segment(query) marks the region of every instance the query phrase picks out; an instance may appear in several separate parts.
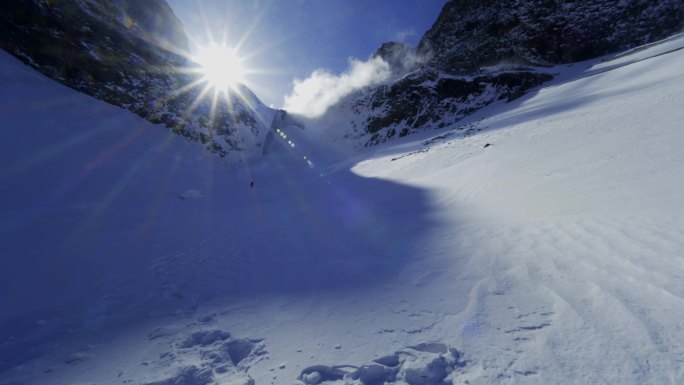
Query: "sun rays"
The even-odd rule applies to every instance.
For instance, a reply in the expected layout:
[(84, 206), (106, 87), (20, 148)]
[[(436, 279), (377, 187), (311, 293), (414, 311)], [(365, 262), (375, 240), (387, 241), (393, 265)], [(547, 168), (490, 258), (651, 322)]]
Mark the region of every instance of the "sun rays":
[(268, 10), (273, 4), (267, 4), (254, 8), (249, 19), (235, 19), (239, 13), (235, 8), (240, 6), (227, 2), (215, 7), (209, 6), (202, 0), (194, 0), (186, 7), (192, 16), (188, 21), (191, 28), (186, 35), (187, 40), (158, 40), (146, 38), (147, 42), (166, 52), (169, 57), (165, 65), (147, 67), (150, 71), (161, 75), (167, 85), (162, 95), (157, 96), (157, 101), (161, 106), (159, 113), (176, 127), (189, 127), (187, 134), (228, 147), (238, 142), (231, 142), (225, 145), (224, 140), (216, 137), (217, 133), (227, 132), (240, 142), (244, 140), (251, 142), (258, 138), (247, 138), (257, 131), (253, 121), (268, 130), (272, 122), (272, 112), (253, 91), (268, 99), (273, 97), (274, 92), (266, 77), (282, 75), (285, 71), (282, 61), (273, 61), (273, 47), (283, 45), (281, 39), (272, 37), (265, 39), (259, 34), (267, 20)]
[[(166, 65), (149, 66), (148, 70), (168, 79), (163, 93), (156, 96), (155, 107), (162, 121), (170, 125), (185, 136), (198, 140), (225, 156), (227, 150), (237, 150), (232, 156), (239, 158), (243, 164), (252, 158), (242, 150), (259, 147), (267, 132), (272, 129), (275, 109), (264, 104), (251, 90), (269, 94), (270, 90), (264, 88), (263, 77), (279, 74), (286, 69), (273, 67), (261, 67), (256, 63), (274, 62), (263, 58), (273, 52), (272, 48), (283, 43), (280, 39), (272, 39), (265, 42), (255, 34), (264, 21), (265, 9), (260, 11), (249, 21), (247, 26), (236, 31), (231, 29), (231, 12), (207, 12), (201, 1), (197, 1), (197, 19), (205, 33), (187, 34), (187, 43), (146, 39), (148, 43), (155, 45), (169, 56)], [(288, 143), (288, 148), (293, 149), (295, 143)]]
[[(250, 75), (259, 74), (266, 74), (270, 71), (256, 69), (250, 65), (248, 59), (257, 53), (242, 53), (239, 48), (247, 37), (242, 37), (239, 44), (231, 46), (227, 34), (223, 32), (221, 41), (214, 39), (215, 34), (209, 34), (205, 41), (198, 41), (189, 36), (190, 44), (195, 49), (189, 50), (167, 44), (162, 45), (157, 42), (150, 42), (167, 52), (182, 59), (164, 68), (151, 68), (154, 72), (175, 74), (175, 89), (169, 89), (164, 97), (166, 103), (181, 98), (181, 104), (186, 106), (178, 112), (179, 118), (186, 119), (198, 111), (208, 119), (210, 131), (216, 123), (222, 124), (227, 122), (217, 122), (217, 119), (227, 120), (234, 124), (240, 112), (238, 105), (244, 106), (248, 110), (264, 125), (269, 125), (258, 112), (258, 100), (249, 89), (253, 87), (249, 79)], [(219, 111), (223, 111), (228, 116), (223, 116)], [(188, 100), (187, 95), (192, 96)]]
[(199, 64), (198, 71), (202, 78), (200, 78), (210, 86), (221, 91), (232, 89), (237, 90), (237, 85), (245, 81), (245, 69), (243, 69), (243, 59), (241, 59), (235, 49), (222, 44), (212, 43), (200, 49), (197, 54), (193, 56), (193, 61)]
[(173, 98), (192, 91), (196, 91), (196, 97), (185, 112), (184, 116), (191, 114), (199, 105), (208, 100), (210, 101), (210, 109), (209, 114), (210, 122), (213, 126), (216, 115), (216, 111), (220, 101), (225, 102), (228, 108), (232, 109), (236, 98), (253, 112), (255, 108), (254, 101), (248, 99), (244, 94), (243, 88), (247, 82), (246, 75), (251, 71), (246, 66), (243, 58), (235, 48), (230, 47), (224, 43), (219, 43), (212, 41), (205, 45), (192, 42), (198, 47), (196, 53), (186, 55), (188, 66), (176, 70), (189, 76), (187, 83), (170, 95)]

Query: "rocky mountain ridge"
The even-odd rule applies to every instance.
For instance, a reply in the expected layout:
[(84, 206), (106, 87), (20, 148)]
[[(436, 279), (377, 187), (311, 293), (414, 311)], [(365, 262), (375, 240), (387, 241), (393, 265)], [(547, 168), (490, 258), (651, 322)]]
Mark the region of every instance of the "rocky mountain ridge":
[(658, 40), (680, 31), (684, 26), (684, 2), (673, 0), (658, 1), (628, 0), (618, 2), (605, 0), (593, 1), (584, 0), (570, 1), (553, 0), (513, 1), (491, 0), (482, 1), (462, 0), (448, 0), (434, 24), (425, 34), (416, 48), (395, 42), (385, 43), (375, 53), (387, 62), (396, 76), (394, 80), (366, 88), (349, 95), (329, 111), (327, 119), (343, 119), (338, 124), (349, 128), (343, 132), (329, 132), (330, 137), (351, 139), (362, 145), (372, 145), (420, 131), (449, 126), (466, 116), (498, 100), (511, 101), (554, 77), (538, 67), (581, 61)]
[(186, 89), (189, 84), (196, 82), (198, 75), (186, 72), (195, 65), (188, 58), (188, 41), (182, 25), (164, 0), (137, 1), (133, 0), (80, 0), (51, 2), (43, 0), (6, 0), (0, 3), (0, 47), (46, 75), (76, 90), (129, 110), (150, 121), (163, 124), (174, 132), (191, 140), (205, 143), (208, 149), (221, 155), (240, 157), (246, 154), (258, 154), (274, 111), (263, 105), (255, 95), (245, 87), (228, 95), (228, 99), (212, 105), (210, 90), (207, 97), (201, 97), (203, 86)]
[[(373, 55), (387, 61), (392, 72), (391, 80), (352, 93), (333, 106), (322, 119), (331, 122), (327, 135), (337, 138), (349, 138), (362, 145), (371, 145), (424, 130), (446, 127), (498, 100), (511, 101), (554, 77), (539, 67), (579, 61), (654, 41), (683, 30), (684, 22), (684, 3), (677, 0), (572, 1), (550, 0), (514, 1), (492, 0), (448, 0), (434, 24), (425, 34), (416, 48), (397, 42), (384, 43)], [(195, 65), (187, 59), (188, 41), (182, 25), (164, 0), (137, 1), (133, 0), (6, 0), (0, 3), (0, 47), (50, 77), (77, 90), (129, 110), (155, 123), (163, 124), (179, 135), (205, 144), (208, 149), (221, 155), (238, 158), (261, 153), (276, 112), (262, 104), (251, 91), (243, 87), (227, 96), (228, 100), (213, 104), (201, 86), (187, 89), (198, 77), (185, 71)]]
[(536, 66), (551, 65), (576, 62), (641, 45), (664, 38), (682, 29), (684, 22), (684, 3), (676, 0), (649, 1), (645, 0), (627, 0), (623, 1), (605, 0), (515, 0), (511, 1), (491, 0), (478, 1), (466, 0), (448, 0), (435, 23), (423, 36), (417, 48), (418, 55), (429, 56), (429, 66), (455, 74), (463, 74), (477, 71), (481, 67), (505, 62)]

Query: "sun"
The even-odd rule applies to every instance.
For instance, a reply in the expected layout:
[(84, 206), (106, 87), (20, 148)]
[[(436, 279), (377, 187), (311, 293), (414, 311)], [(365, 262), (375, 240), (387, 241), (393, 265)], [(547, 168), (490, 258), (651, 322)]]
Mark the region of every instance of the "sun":
[(236, 50), (223, 44), (211, 43), (210, 45), (200, 48), (192, 60), (199, 65), (198, 71), (201, 75), (203, 81), (218, 91), (227, 91), (230, 89), (236, 89), (237, 85), (245, 82), (245, 72), (242, 59), (238, 55)]
[[(169, 98), (176, 98), (186, 93), (194, 93), (194, 98), (186, 110), (187, 115), (201, 106), (208, 107), (209, 119), (213, 123), (219, 109), (235, 109), (236, 103), (254, 111), (257, 106), (258, 98), (251, 92), (252, 84), (249, 79), (256, 74), (269, 73), (261, 69), (251, 67), (250, 60), (259, 51), (247, 52), (242, 51), (243, 39), (235, 45), (227, 44), (227, 35), (224, 31), (222, 42), (218, 42), (209, 35), (205, 45), (191, 39), (193, 49), (192, 52), (177, 50), (180, 55), (186, 59), (186, 65), (175, 68), (178, 73), (189, 75), (185, 77), (186, 83), (170, 93)], [(202, 104), (208, 100), (209, 104)], [(195, 94), (193, 90), (199, 90)]]

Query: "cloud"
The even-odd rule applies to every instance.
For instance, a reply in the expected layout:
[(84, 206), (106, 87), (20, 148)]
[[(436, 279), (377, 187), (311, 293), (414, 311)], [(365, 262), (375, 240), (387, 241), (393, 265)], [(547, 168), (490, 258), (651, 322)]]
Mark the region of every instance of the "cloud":
[(293, 88), (291, 93), (284, 98), (284, 108), (288, 111), (310, 117), (317, 117), (323, 115), (329, 107), (337, 103), (340, 99), (354, 91), (370, 85), (384, 81), (391, 76), (390, 66), (380, 56), (364, 61), (350, 59), (348, 68), (341, 74), (337, 75), (322, 69), (315, 70), (304, 80), (297, 79), (293, 80)]
[(409, 29), (411, 30), (404, 30), (396, 32), (394, 36), (394, 41), (405, 43), (407, 38), (412, 37), (416, 35), (416, 31), (413, 29)]

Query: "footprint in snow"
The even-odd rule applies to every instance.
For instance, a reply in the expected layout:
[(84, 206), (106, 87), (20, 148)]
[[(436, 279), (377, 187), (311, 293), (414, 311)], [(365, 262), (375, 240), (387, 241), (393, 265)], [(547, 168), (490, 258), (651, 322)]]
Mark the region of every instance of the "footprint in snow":
[(343, 365), (328, 366), (324, 365), (311, 366), (303, 370), (298, 379), (298, 384), (313, 385), (321, 385), (337, 383), (339, 381), (352, 381), (356, 384), (363, 385), (381, 385), (400, 384), (423, 385), (442, 385), (448, 383), (450, 378), (456, 375), (466, 364), (460, 352), (454, 348), (438, 342), (431, 342), (408, 347), (393, 354), (381, 357), (366, 365), (359, 366)]
[(196, 331), (184, 337), (172, 344), (172, 351), (161, 355), (159, 364), (169, 365), (168, 357), (177, 362), (199, 361), (199, 364), (180, 367), (173, 375), (160, 381), (150, 382), (143, 385), (205, 385), (219, 383), (228, 383), (238, 385), (254, 385), (254, 381), (247, 372), (253, 364), (266, 357), (265, 345), (262, 339), (237, 338), (225, 331), (217, 329)]

